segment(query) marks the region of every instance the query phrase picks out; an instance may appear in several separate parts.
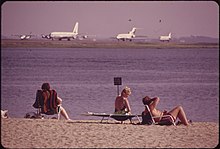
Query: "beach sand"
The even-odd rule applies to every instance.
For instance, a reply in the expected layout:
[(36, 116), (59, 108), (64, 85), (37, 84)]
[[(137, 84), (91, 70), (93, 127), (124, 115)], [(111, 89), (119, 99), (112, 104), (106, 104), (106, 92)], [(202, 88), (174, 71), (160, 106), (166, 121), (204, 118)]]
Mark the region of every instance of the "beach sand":
[(130, 124), (128, 120), (123, 124), (117, 123), (116, 121), (112, 120), (107, 123), (100, 123), (100, 120), (78, 120), (68, 121), (64, 120), (46, 119), (42, 120), (38, 119), (9, 118), (1, 120), (1, 144), (7, 148), (82, 148), (80, 147), (89, 148), (102, 148), (106, 147), (111, 148), (157, 148), (206, 148), (213, 148), (218, 145), (219, 135), (219, 124), (212, 122), (195, 122), (187, 127), (183, 125), (175, 126), (144, 125), (138, 125)]

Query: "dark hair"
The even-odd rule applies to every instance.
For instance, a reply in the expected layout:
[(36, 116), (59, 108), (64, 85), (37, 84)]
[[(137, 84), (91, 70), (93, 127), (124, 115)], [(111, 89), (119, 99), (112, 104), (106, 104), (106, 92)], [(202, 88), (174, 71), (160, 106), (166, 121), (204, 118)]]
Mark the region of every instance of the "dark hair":
[(50, 90), (50, 86), (49, 83), (43, 83), (41, 89), (44, 90)]
[(152, 101), (150, 97), (146, 96), (142, 99), (143, 104), (145, 105), (149, 105), (151, 102)]

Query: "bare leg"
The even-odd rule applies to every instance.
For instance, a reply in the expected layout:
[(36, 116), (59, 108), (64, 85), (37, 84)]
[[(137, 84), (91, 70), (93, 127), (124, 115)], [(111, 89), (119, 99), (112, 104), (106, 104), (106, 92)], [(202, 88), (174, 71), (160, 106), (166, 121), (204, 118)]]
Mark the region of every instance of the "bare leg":
[(61, 115), (67, 120), (71, 120), (70, 119), (65, 109), (61, 106), (60, 107), (60, 111)]
[(189, 125), (189, 123), (186, 117), (186, 115), (182, 107), (183, 106), (178, 106), (176, 107), (172, 110), (169, 112), (167, 113), (169, 113), (173, 116), (176, 118), (174, 119), (179, 118), (181, 122), (185, 125)]
[(59, 97), (57, 97), (58, 101), (58, 105), (60, 106), (60, 112), (63, 117), (67, 120), (71, 120), (70, 119), (65, 109), (61, 106), (62, 102), (62, 99)]
[(57, 97), (58, 106), (59, 105), (63, 104), (62, 103), (62, 99), (59, 97)]

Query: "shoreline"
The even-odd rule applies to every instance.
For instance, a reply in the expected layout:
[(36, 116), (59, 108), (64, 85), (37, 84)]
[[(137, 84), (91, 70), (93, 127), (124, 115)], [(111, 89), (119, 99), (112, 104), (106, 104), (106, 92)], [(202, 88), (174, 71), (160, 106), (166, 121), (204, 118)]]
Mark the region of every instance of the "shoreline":
[(4, 48), (135, 48), (133, 49), (139, 48), (143, 48), (149, 49), (147, 48), (156, 49), (177, 48), (177, 49), (186, 48), (219, 48), (219, 43), (175, 43), (171, 41), (172, 42), (154, 42), (156, 43), (148, 42), (136, 42), (124, 41), (126, 42), (120, 41), (113, 41), (103, 40), (99, 41), (87, 40), (72, 40), (70, 41), (64, 40), (60, 41), (58, 40), (51, 41), (53, 40), (33, 39), (28, 40), (10, 39), (2, 39), (1, 42), (1, 47)]
[(120, 124), (113, 120), (109, 121), (109, 123), (100, 123), (100, 120), (72, 120), (72, 121), (48, 119), (40, 120), (42, 119), (7, 118), (9, 119), (1, 119), (1, 143), (6, 148), (77, 148), (104, 148), (108, 147), (115, 148), (153, 148), (174, 148), (213, 148), (218, 145), (219, 135), (219, 124), (214, 122), (194, 122), (188, 127), (183, 125), (177, 126), (142, 125), (134, 125), (127, 122), (124, 124)]

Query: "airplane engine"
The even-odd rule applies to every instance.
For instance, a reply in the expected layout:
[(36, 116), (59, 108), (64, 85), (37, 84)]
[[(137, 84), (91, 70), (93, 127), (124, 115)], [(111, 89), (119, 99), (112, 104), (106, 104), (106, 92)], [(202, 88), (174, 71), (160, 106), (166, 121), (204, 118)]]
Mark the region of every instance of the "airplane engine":
[(86, 35), (83, 36), (84, 40), (85, 39), (89, 37)]
[(52, 38), (48, 35), (45, 37), (48, 39)]
[(24, 35), (23, 35), (19, 38), (22, 40), (23, 40), (27, 37)]

